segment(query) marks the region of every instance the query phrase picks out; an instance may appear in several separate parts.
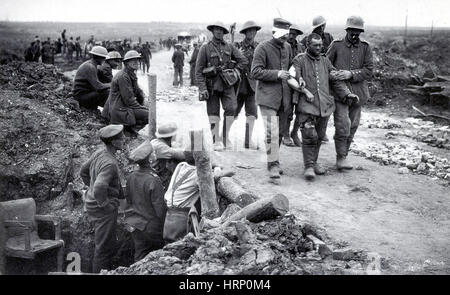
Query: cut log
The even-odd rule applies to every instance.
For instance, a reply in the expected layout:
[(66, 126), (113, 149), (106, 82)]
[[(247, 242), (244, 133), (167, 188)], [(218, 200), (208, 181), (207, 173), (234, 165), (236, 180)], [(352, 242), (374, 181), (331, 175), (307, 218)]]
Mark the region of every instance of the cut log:
[(230, 202), (235, 203), (241, 207), (244, 207), (254, 202), (258, 199), (256, 195), (246, 190), (231, 177), (224, 177), (220, 178), (217, 184), (217, 189), (220, 194), (221, 195), (229, 200)]
[(242, 209), (241, 207), (234, 203), (232, 203), (225, 209), (221, 216), (220, 221), (222, 223), (227, 221), (232, 215), (236, 213)]
[(190, 131), (191, 147), (193, 151), (193, 155), (197, 171), (200, 193), (201, 208), (202, 208), (201, 216), (209, 219), (213, 219), (219, 217), (219, 208), (216, 195), (216, 190), (209, 153), (205, 150), (203, 140), (203, 130), (197, 130), (193, 131)]
[(232, 221), (236, 221), (245, 218), (250, 221), (255, 223), (276, 218), (276, 217), (285, 215), (289, 209), (289, 202), (286, 196), (281, 194), (277, 194), (271, 198), (259, 200), (245, 207), (236, 213), (229, 217), (227, 221), (222, 226), (228, 226)]

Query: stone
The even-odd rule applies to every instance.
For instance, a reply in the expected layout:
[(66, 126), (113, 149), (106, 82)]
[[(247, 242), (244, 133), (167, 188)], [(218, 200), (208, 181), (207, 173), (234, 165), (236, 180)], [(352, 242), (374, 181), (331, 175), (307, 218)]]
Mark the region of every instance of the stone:
[(341, 249), (333, 250), (332, 254), (332, 258), (335, 260), (344, 260), (342, 261), (358, 260), (359, 258), (359, 251), (356, 251), (350, 248), (343, 248), (345, 249)]
[(398, 173), (401, 174), (407, 174), (409, 173), (409, 169), (406, 167), (401, 167), (398, 169)]

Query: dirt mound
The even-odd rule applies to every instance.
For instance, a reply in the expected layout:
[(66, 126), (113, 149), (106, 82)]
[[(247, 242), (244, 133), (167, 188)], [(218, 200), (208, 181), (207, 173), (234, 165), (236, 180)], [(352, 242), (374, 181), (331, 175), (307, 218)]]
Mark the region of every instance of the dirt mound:
[(311, 226), (301, 225), (294, 216), (290, 215), (275, 220), (258, 223), (242, 222), (236, 222), (229, 227), (211, 228), (201, 233), (199, 237), (195, 237), (191, 234), (187, 235), (184, 239), (171, 244), (166, 245), (163, 249), (152, 252), (143, 259), (127, 268), (123, 267), (102, 274), (146, 274), (165, 275), (169, 274), (180, 275), (214, 275), (231, 274), (235, 275), (268, 274), (326, 274), (363, 273), (366, 265), (366, 255), (360, 251), (349, 251), (347, 257), (336, 255), (337, 260), (333, 260), (331, 257), (323, 259), (307, 236), (311, 234)]

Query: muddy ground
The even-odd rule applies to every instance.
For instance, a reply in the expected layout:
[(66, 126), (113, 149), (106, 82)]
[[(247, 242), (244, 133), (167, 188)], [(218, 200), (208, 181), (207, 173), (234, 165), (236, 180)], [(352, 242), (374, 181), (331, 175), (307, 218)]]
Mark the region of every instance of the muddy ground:
[[(330, 143), (323, 146), (319, 159), (329, 172), (311, 184), (303, 179), (301, 148), (281, 147), (281, 162), (284, 173), (280, 187), (267, 182), (262, 123), (259, 119), (254, 134), (261, 149), (257, 151), (241, 150), (245, 118), (241, 115), (232, 128), (232, 140), (236, 146), (234, 150), (214, 154), (224, 165), (236, 171), (236, 178), (247, 188), (257, 193), (262, 199), (281, 192), (290, 199), (290, 211), (301, 224), (311, 224), (322, 229), (320, 236), (336, 248), (345, 247), (378, 253), (384, 258), (383, 273), (397, 274), (412, 273), (450, 273), (449, 212), (449, 137), (444, 122), (429, 123), (412, 119), (417, 114), (410, 108), (413, 104), (431, 112), (447, 114), (447, 109), (427, 103), (426, 99), (407, 95), (402, 92), (402, 87), (411, 82), (412, 74), (424, 75), (427, 67), (422, 65), (404, 67), (405, 59), (400, 53), (395, 61), (399, 63), (395, 70), (386, 69), (383, 60), (389, 53), (379, 51), (378, 69), (386, 71), (375, 78), (371, 86), (373, 98), (363, 114), (362, 125), (358, 131), (350, 158), (357, 169), (340, 174), (334, 167), (335, 153), (332, 137), (335, 130), (331, 119), (328, 132)], [(66, 72), (69, 81), (55, 71), (44, 88), (37, 83), (42, 77), (31, 75), (32, 70), (27, 71), (19, 80), (4, 75), (1, 85), (0, 100), (0, 119), (6, 128), (2, 129), (1, 170), (2, 175), (0, 185), (2, 200), (33, 197), (37, 200), (39, 213), (56, 214), (64, 217), (63, 236), (68, 246), (66, 252), (80, 252), (82, 259), (82, 271), (89, 272), (93, 249), (93, 235), (92, 226), (84, 215), (80, 197), (84, 187), (78, 175), (80, 165), (100, 144), (94, 134), (104, 123), (96, 113), (87, 113), (72, 103), (68, 89), (73, 72)], [(180, 128), (178, 143), (181, 147), (186, 140), (188, 130), (208, 127), (205, 104), (198, 101), (196, 87), (173, 88), (170, 60), (172, 52), (162, 51), (154, 54), (150, 70), (158, 75), (158, 124), (175, 120)], [(120, 241), (116, 265), (129, 266), (132, 258), (132, 246), (129, 235), (121, 226), (119, 231)], [(70, 181), (74, 183), (75, 208), (68, 210), (62, 197)], [(13, 273), (43, 273), (32, 265), (27, 268), (14, 268)], [(146, 76), (138, 72), (140, 86), (147, 92)], [(126, 175), (132, 168), (121, 154), (121, 161)], [(140, 137), (130, 139), (129, 144), (131, 149), (144, 139)], [(52, 237), (52, 230), (45, 228), (40, 233), (45, 237)], [(185, 66), (185, 84), (188, 85), (187, 70)], [(314, 273), (328, 273), (322, 269)], [(347, 265), (338, 265), (345, 270)]]

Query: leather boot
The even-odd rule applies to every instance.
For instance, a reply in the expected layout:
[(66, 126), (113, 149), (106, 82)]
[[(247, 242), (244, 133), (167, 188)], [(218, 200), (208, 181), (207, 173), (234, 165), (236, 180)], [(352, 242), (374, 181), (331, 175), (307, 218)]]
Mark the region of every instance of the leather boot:
[(219, 136), (219, 132), (218, 123), (210, 123), (210, 125), (212, 136), (214, 148), (215, 151), (222, 151), (224, 148), (222, 143), (220, 140)]
[(309, 167), (313, 168), (315, 163), (316, 151), (316, 145), (309, 145), (303, 144), (302, 147), (303, 157), (304, 165), (305, 169)]
[(304, 175), (306, 180), (311, 181), (315, 179), (316, 175), (313, 167), (307, 167), (306, 169), (305, 167)]
[(283, 137), (282, 142), (285, 146), (292, 147), (296, 146), (292, 139), (289, 137)]
[(317, 165), (318, 157), (320, 149), (322, 143), (320, 142), (318, 142), (315, 148), (314, 163), (314, 171), (316, 175), (324, 175), (326, 172), (326, 170), (318, 164)]
[(337, 157), (336, 166), (339, 171), (342, 170), (349, 170), (353, 169), (353, 167), (348, 161), (346, 157), (342, 156), (339, 156)]
[(246, 116), (246, 123), (245, 136), (244, 147), (247, 149), (252, 149), (257, 150), (259, 149), (257, 145), (252, 141), (252, 137), (253, 133), (254, 125), (256, 118), (252, 116), (248, 116), (247, 118)]

